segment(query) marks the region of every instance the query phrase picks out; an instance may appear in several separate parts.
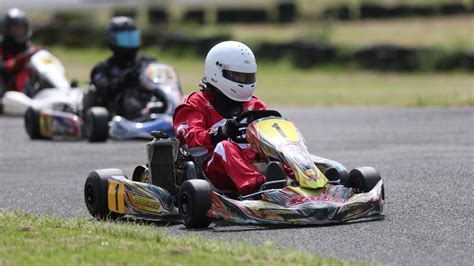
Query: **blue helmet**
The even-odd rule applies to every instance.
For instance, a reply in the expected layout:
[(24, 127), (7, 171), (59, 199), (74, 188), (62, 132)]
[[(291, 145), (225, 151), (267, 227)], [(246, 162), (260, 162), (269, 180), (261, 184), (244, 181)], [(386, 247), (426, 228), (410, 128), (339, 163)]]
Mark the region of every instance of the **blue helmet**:
[(141, 41), (140, 32), (134, 20), (130, 18), (121, 16), (112, 18), (107, 28), (106, 33), (106, 39), (107, 43), (111, 49), (115, 52), (116, 50), (127, 49), (137, 50), (141, 46)]

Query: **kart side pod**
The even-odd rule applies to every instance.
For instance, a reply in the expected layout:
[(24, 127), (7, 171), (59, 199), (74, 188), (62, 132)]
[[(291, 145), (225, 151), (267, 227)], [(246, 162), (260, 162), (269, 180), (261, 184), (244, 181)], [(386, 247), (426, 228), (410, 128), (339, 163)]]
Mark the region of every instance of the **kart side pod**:
[(175, 198), (177, 194), (177, 189), (175, 186), (176, 171), (175, 170), (175, 162), (177, 158), (179, 150), (179, 140), (173, 138), (163, 137), (161, 138), (155, 137), (151, 142), (147, 144), (147, 152), (152, 184), (167, 190)]

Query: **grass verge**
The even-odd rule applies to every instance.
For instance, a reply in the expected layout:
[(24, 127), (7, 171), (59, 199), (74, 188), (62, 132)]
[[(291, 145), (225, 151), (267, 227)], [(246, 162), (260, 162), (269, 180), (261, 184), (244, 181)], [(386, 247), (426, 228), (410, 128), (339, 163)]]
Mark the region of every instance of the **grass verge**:
[[(330, 67), (307, 70), (299, 70), (292, 67), (288, 61), (284, 60), (277, 62), (259, 61), (257, 95), (270, 105), (289, 106), (374, 106), (397, 107), (446, 106), (474, 106), (474, 77), (469, 73), (417, 73), (409, 74), (373, 72), (360, 70), (344, 70)], [(61, 47), (52, 47), (51, 51), (63, 61), (69, 77), (85, 82), (89, 81), (89, 73), (95, 64), (109, 56), (110, 52), (104, 49), (68, 49)], [(177, 56), (152, 48), (141, 51), (145, 54), (156, 57), (161, 61), (172, 65), (179, 73), (184, 91), (188, 93), (198, 89), (198, 84), (204, 73), (204, 57), (184, 56)]]
[(0, 209), (0, 265), (107, 265), (259, 265), (339, 265), (348, 264), (332, 259), (323, 259), (298, 251), (286, 251), (278, 250), (269, 243), (259, 247), (238, 243), (229, 243), (219, 240), (205, 240), (197, 236), (185, 237), (174, 237), (158, 232), (154, 226), (132, 223), (121, 223), (93, 221), (82, 218), (67, 219), (29, 214), (20, 211), (8, 212)]

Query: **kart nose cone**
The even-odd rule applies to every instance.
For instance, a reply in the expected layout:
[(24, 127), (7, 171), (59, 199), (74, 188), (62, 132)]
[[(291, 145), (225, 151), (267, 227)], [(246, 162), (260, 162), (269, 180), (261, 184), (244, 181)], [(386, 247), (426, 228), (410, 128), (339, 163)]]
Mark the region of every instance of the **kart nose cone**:
[(320, 178), (319, 177), (319, 175), (317, 171), (315, 171), (311, 168), (310, 168), (305, 171), (306, 176), (310, 179), (313, 180)]

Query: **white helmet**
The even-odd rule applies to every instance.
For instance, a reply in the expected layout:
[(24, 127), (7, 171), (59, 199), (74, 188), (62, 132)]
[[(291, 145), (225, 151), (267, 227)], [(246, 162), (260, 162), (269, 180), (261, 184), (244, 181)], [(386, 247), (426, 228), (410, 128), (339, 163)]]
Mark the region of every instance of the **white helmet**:
[(205, 62), (205, 75), (207, 82), (208, 82), (219, 90), (226, 96), (234, 101), (245, 102), (250, 101), (253, 94), (256, 88), (256, 76), (257, 66), (254, 54), (248, 46), (242, 43), (234, 41), (225, 41), (214, 46), (208, 53)]

